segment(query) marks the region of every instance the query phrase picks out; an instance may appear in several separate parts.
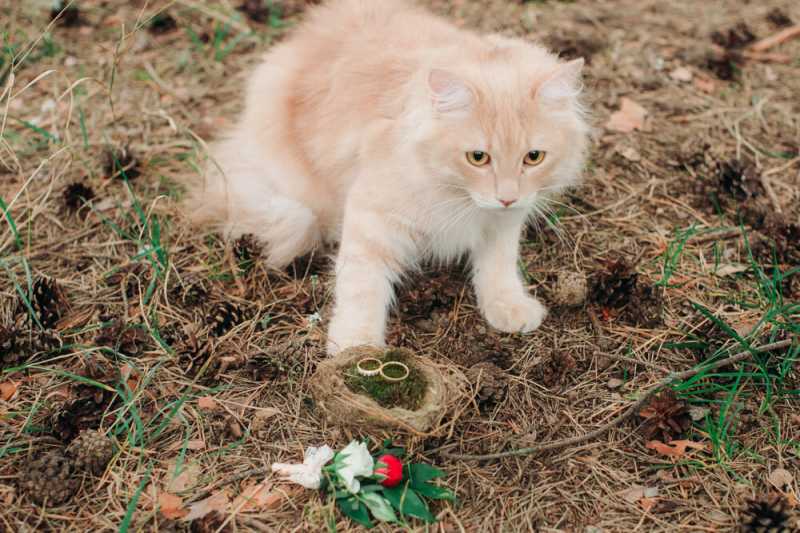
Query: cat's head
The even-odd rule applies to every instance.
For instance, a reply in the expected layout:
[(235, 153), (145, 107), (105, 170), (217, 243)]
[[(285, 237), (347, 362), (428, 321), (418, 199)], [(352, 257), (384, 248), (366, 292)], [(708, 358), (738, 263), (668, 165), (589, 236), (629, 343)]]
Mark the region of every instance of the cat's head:
[(426, 80), (430, 111), (423, 151), (425, 163), (439, 179), (469, 195), (478, 207), (490, 210), (529, 209), (544, 195), (577, 183), (583, 167), (589, 131), (580, 102), (582, 59), (562, 63), (540, 48), (520, 44), (506, 49), (499, 48), (483, 62), (430, 69)]

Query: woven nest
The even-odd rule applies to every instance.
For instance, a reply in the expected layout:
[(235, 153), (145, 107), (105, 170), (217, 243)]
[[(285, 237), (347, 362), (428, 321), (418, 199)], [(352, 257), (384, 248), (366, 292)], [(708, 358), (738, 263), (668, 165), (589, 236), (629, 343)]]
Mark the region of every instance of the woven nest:
[[(366, 427), (372, 429), (402, 430), (417, 435), (439, 435), (456, 420), (456, 405), (464, 405), (468, 400), (468, 386), (465, 376), (455, 368), (439, 364), (430, 359), (403, 348), (382, 349), (369, 346), (362, 346), (348, 349), (318, 365), (317, 371), (311, 379), (311, 390), (318, 405), (329, 421), (337, 425)], [(401, 407), (383, 407), (369, 396), (354, 392), (346, 383), (348, 372), (357, 362), (366, 357), (383, 358), (389, 351), (399, 355), (423, 376), (427, 384), (416, 409), (412, 410)]]

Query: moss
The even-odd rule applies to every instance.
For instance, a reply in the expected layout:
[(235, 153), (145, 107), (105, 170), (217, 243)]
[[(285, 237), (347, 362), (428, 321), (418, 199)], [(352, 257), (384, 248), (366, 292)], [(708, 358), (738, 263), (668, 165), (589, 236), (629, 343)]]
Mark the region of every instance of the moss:
[[(399, 407), (410, 410), (417, 410), (421, 405), (428, 387), (428, 383), (425, 376), (403, 351), (390, 349), (376, 357), (383, 362), (398, 361), (408, 365), (410, 372), (408, 378), (400, 382), (388, 382), (379, 375), (367, 377), (357, 373), (356, 363), (343, 370), (345, 384), (354, 393), (364, 395), (373, 399), (381, 406), (387, 408)], [(391, 369), (387, 369), (387, 374), (392, 375)]]

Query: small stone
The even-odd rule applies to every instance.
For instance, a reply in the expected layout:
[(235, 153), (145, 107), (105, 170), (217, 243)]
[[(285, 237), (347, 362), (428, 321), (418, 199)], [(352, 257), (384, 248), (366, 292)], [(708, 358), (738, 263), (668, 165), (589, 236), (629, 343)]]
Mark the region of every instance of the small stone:
[(607, 387), (612, 390), (614, 390), (620, 388), (624, 383), (624, 381), (618, 378), (610, 378), (607, 383)]

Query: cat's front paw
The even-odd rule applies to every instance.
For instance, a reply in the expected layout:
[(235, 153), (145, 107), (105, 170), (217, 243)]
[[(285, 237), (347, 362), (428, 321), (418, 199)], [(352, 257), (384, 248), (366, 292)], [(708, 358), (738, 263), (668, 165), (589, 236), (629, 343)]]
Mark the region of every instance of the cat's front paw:
[(537, 299), (526, 296), (522, 296), (515, 298), (494, 298), (482, 306), (482, 311), (489, 324), (499, 330), (510, 333), (526, 333), (537, 329), (542, 323), (547, 314), (547, 310)]
[(374, 328), (366, 327), (358, 327), (345, 321), (341, 321), (334, 318), (329, 329), (327, 344), (327, 355), (334, 356), (342, 351), (352, 347), (368, 345), (377, 347), (381, 347), (385, 345), (383, 336), (375, 332)]

